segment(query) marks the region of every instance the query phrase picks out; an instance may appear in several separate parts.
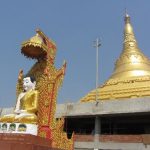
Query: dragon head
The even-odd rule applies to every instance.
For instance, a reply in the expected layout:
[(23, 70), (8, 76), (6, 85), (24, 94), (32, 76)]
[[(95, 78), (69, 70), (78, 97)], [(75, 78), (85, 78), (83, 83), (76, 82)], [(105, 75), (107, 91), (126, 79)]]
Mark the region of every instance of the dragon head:
[(54, 42), (46, 37), (44, 33), (39, 29), (36, 30), (36, 35), (31, 38), (28, 40), (22, 43), (21, 52), (22, 53), (27, 57), (29, 58), (36, 59), (43, 59), (47, 58), (47, 55), (50, 54), (52, 58), (50, 59), (54, 59), (55, 57), (56, 50), (56, 46)]

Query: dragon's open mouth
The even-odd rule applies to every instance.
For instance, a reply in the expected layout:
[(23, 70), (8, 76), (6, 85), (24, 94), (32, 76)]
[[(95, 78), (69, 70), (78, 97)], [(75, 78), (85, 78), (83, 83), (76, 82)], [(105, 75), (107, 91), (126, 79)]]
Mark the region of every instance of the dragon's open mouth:
[(21, 51), (25, 56), (29, 57), (34, 59), (45, 58), (47, 53), (46, 54), (46, 50), (44, 49), (45, 48), (40, 45), (39, 45), (31, 44), (33, 45), (26, 43), (24, 44), (23, 45)]
[(30, 58), (36, 59), (40, 59), (41, 57), (41, 59), (46, 57), (47, 52), (47, 48), (42, 39), (37, 33), (36, 36), (33, 37), (29, 40), (22, 43), (21, 52), (26, 56)]

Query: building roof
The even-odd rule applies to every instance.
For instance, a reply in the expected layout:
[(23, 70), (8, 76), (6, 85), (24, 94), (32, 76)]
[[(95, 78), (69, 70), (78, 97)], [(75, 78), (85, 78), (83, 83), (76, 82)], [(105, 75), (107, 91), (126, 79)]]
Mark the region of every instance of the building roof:
[(63, 117), (61, 116), (70, 117), (80, 117), (84, 116), (85, 117), (98, 115), (100, 116), (113, 115), (121, 115), (125, 114), (127, 115), (134, 114), (138, 114), (140, 113), (141, 115), (146, 113), (150, 113), (150, 98), (146, 98), (137, 98), (122, 100), (117, 100), (101, 101), (100, 100), (97, 106), (95, 102), (79, 103), (73, 103), (61, 104), (57, 104), (56, 111), (56, 118)]

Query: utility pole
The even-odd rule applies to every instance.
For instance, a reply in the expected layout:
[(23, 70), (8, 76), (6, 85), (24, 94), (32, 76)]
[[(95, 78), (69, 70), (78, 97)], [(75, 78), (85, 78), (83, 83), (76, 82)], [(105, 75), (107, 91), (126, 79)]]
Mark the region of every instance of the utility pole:
[(98, 55), (99, 53), (98, 52), (99, 48), (101, 45), (100, 41), (97, 37), (96, 41), (94, 41), (94, 46), (96, 49), (96, 94), (95, 98), (96, 102), (96, 106), (98, 103), (98, 79), (99, 81), (98, 76), (99, 76), (98, 72), (99, 64), (98, 66), (99, 59)]
[[(101, 46), (100, 40), (97, 38), (95, 42), (94, 40), (94, 46), (96, 49), (96, 91), (95, 95), (96, 107), (97, 107), (99, 102), (98, 101), (98, 78), (99, 80), (98, 76), (99, 76), (98, 72), (99, 64), (98, 66), (99, 59), (98, 55), (99, 55), (98, 51), (100, 46)], [(95, 130), (94, 139), (94, 144), (95, 142), (94, 146), (94, 150), (98, 150), (99, 138), (101, 125), (100, 127), (100, 120), (99, 116), (96, 115), (95, 118), (95, 127), (94, 132)]]

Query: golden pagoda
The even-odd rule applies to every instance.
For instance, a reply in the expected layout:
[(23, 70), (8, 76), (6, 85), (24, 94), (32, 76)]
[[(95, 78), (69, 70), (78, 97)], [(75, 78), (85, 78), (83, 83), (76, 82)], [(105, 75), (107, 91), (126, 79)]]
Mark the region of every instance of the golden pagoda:
[[(141, 97), (150, 96), (150, 60), (143, 54), (139, 48), (135, 37), (134, 34), (133, 28), (130, 21), (130, 16), (126, 13), (124, 20), (125, 21), (124, 34), (123, 48), (122, 52), (120, 56), (116, 61), (114, 70), (111, 76), (103, 85), (98, 88), (98, 100), (102, 100), (119, 99), (119, 100), (129, 98), (136, 98)], [(96, 90), (94, 89), (79, 101), (84, 102), (95, 101), (96, 94)]]

